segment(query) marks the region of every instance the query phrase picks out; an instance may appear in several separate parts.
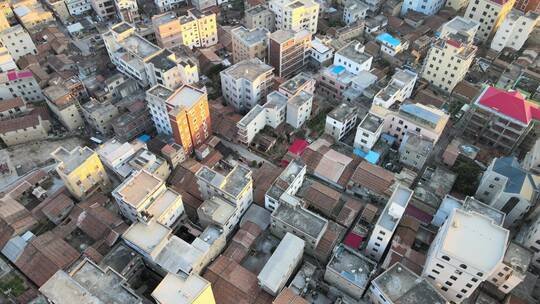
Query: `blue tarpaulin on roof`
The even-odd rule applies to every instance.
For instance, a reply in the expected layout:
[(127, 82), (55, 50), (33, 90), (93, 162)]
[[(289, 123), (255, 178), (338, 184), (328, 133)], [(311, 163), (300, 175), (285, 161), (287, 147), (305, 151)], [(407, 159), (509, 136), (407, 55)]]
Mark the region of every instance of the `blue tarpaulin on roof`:
[(380, 157), (380, 154), (371, 150), (367, 152), (367, 153), (362, 150), (357, 148), (358, 149), (354, 149), (353, 153), (365, 159), (370, 163), (375, 164), (377, 163)]
[(151, 135), (145, 134), (141, 135), (139, 138), (138, 136), (138, 140), (139, 140), (146, 143), (147, 142), (149, 141), (151, 137), (149, 136)]

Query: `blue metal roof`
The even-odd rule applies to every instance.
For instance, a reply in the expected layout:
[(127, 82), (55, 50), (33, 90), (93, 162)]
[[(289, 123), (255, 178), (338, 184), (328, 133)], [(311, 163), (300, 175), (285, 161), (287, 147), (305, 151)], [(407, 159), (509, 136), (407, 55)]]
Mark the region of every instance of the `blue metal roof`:
[(371, 150), (366, 153), (361, 149), (357, 148), (353, 150), (353, 152), (354, 154), (359, 156), (363, 158), (367, 161), (372, 164), (377, 164), (378, 161), (380, 157), (380, 154)]
[(492, 170), (508, 178), (504, 191), (508, 193), (520, 193), (528, 174), (521, 168), (515, 157), (509, 156), (508, 157), (498, 158), (495, 162)]
[(425, 121), (433, 125), (433, 126), (437, 125), (437, 124), (441, 118), (441, 116), (415, 104), (404, 104), (400, 106), (400, 111), (410, 115), (416, 118), (421, 121)]
[(382, 41), (391, 45), (394, 47), (396, 47), (400, 45), (401, 43), (402, 42), (398, 39), (387, 33), (381, 33), (383, 34), (379, 34), (376, 39), (380, 41)]

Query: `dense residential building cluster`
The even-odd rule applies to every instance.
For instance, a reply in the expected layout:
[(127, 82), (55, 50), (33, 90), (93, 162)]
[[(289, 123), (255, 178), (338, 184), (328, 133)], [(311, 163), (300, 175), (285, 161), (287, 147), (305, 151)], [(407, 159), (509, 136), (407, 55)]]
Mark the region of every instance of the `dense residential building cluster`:
[(540, 300), (540, 0), (153, 0), (0, 0), (0, 303), (235, 304), (538, 304)]

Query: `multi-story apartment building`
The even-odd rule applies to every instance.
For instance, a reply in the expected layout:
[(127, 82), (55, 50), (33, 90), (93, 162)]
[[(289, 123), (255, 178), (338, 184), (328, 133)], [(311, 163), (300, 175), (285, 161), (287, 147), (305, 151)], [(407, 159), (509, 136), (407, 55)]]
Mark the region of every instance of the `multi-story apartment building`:
[(417, 74), (409, 70), (403, 69), (396, 69), (396, 71), (389, 82), (387, 86), (380, 90), (375, 96), (373, 100), (374, 104), (389, 108), (397, 102), (402, 102), (409, 98), (412, 94), (414, 86), (418, 77)]
[[(170, 273), (169, 272), (152, 292), (152, 298), (159, 304), (179, 303), (202, 304), (216, 304), (215, 300), (210, 282), (200, 276), (195, 274), (185, 277)], [(178, 291), (171, 295), (171, 290)]]
[(237, 124), (238, 134), (238, 140), (242, 143), (248, 145), (251, 143), (257, 133), (262, 130), (265, 126), (269, 126), (275, 129), (284, 121), (285, 121), (286, 109), (288, 110), (288, 98), (284, 95), (276, 91), (274, 91), (268, 94), (266, 103), (262, 106), (258, 104), (253, 107)]
[(159, 14), (152, 16), (152, 24), (158, 46), (165, 48), (172, 48), (180, 45), (183, 43), (182, 30), (183, 28), (180, 22), (180, 18), (177, 17), (175, 12), (170, 11), (165, 13)]
[(99, 158), (97, 153), (88, 147), (83, 148), (79, 146), (70, 151), (62, 147), (57, 148), (51, 155), (58, 163), (56, 167), (56, 171), (71, 194), (76, 198), (80, 200), (86, 198), (99, 189), (106, 190), (110, 182), (104, 167)]
[(502, 262), (497, 268), (495, 272), (488, 279), (488, 281), (497, 287), (499, 291), (505, 294), (509, 294), (515, 287), (521, 284), (525, 280), (529, 273), (528, 270), (532, 263), (533, 255), (533, 251), (513, 241), (508, 244), (508, 246)]
[(162, 12), (170, 11), (180, 7), (185, 1), (183, 0), (154, 0), (154, 2), (159, 11)]
[(267, 190), (264, 199), (266, 209), (273, 211), (283, 202), (288, 204), (287, 197), (296, 195), (303, 183), (307, 169), (306, 165), (299, 160), (293, 159), (281, 173)]
[(320, 5), (316, 2), (312, 0), (273, 0), (269, 2), (269, 8), (275, 15), (276, 28), (280, 30), (291, 30), (297, 32), (302, 30), (306, 30), (312, 34), (317, 33), (317, 25)]
[(506, 214), (504, 226), (509, 227), (517, 225), (534, 204), (538, 197), (537, 176), (530, 174), (523, 169), (515, 157), (507, 156), (509, 157), (495, 158), (484, 172), (481, 180), (476, 192), (475, 197), (488, 205), (505, 213)]
[(526, 248), (532, 251), (533, 255), (532, 263), (536, 268), (540, 268), (540, 215), (536, 215), (531, 223), (527, 225), (524, 225), (516, 238), (516, 240), (520, 243)]
[(344, 23), (348, 25), (352, 24), (358, 20), (362, 20), (366, 18), (369, 7), (366, 3), (360, 0), (349, 0), (345, 2), (343, 8), (343, 15), (342, 19)]
[(41, 3), (36, 0), (22, 0), (20, 1), (12, 2), (12, 8), (15, 15), (21, 25), (28, 31), (32, 33), (37, 31), (41, 29), (46, 26), (46, 25), (55, 21), (55, 19), (52, 12), (44, 8)]
[(371, 150), (379, 138), (382, 132), (383, 128), (384, 118), (378, 116), (370, 112), (369, 111), (358, 126), (355, 137), (354, 143), (354, 147), (361, 149), (365, 152)]
[(174, 12), (169, 12), (158, 15), (152, 16), (152, 22), (157, 42), (160, 47), (169, 48), (181, 45), (187, 46), (191, 48), (196, 47), (208, 47), (214, 45), (218, 42), (217, 32), (216, 17), (215, 13), (202, 13), (197, 10), (193, 9), (187, 12), (188, 15), (177, 17)]
[(35, 102), (42, 101), (44, 98), (41, 90), (32, 72), (28, 70), (12, 70), (0, 74), (0, 100), (22, 97), (27, 102)]
[(345, 94), (352, 84), (354, 79), (358, 76), (353, 74), (346, 70), (344, 66), (336, 65), (332, 65), (322, 70), (317, 79), (317, 92), (323, 96), (334, 101), (338, 102), (345, 101)]
[(195, 175), (197, 179), (197, 183), (203, 199), (209, 199), (214, 196), (220, 196), (232, 203), (237, 208), (240, 210), (240, 214), (243, 214), (249, 207), (253, 199), (253, 184), (252, 173), (250, 169), (242, 165), (236, 165), (227, 172), (220, 171), (216, 171), (203, 165)]
[(182, 214), (184, 209), (181, 195), (166, 187), (164, 180), (144, 170), (140, 170), (135, 172), (121, 184), (113, 190), (112, 195), (117, 203), (122, 214), (132, 222), (140, 221), (145, 223), (154, 218), (159, 223), (166, 226), (171, 227)]
[(93, 9), (90, 0), (65, 0), (65, 3), (69, 12), (72, 16), (76, 16), (81, 15), (90, 11)]
[(475, 0), (469, 2), (464, 17), (472, 19), (478, 22), (480, 25), (475, 37), (480, 42), (486, 43), (497, 30), (506, 16), (511, 10), (516, 0)]
[(114, 0), (90, 0), (90, 3), (93, 9), (97, 15), (101, 20), (108, 20), (114, 18), (116, 15), (116, 11), (115, 4)]
[(540, 120), (540, 107), (534, 103), (527, 100), (518, 91), (506, 91), (493, 87), (486, 87), (472, 104), (465, 118), (466, 123), (464, 131), (464, 135), (470, 137), (475, 141), (493, 148), (505, 153), (510, 153), (518, 149), (524, 152), (529, 151), (535, 143), (538, 126), (538, 120)]
[(342, 103), (335, 108), (327, 114), (326, 118), (325, 129), (325, 133), (328, 134), (334, 138), (339, 141), (350, 131), (356, 126), (358, 115), (357, 110), (354, 106), (344, 103)]
[(402, 40), (396, 37), (395, 37), (388, 33), (384, 32), (376, 36), (376, 41), (380, 44), (382, 53), (387, 55), (393, 57), (402, 52), (408, 49), (410, 43), (406, 40)]
[(420, 171), (424, 166), (434, 147), (433, 141), (430, 139), (416, 134), (412, 132), (406, 132), (401, 143), (399, 147), (399, 159), (400, 163), (406, 166), (415, 170)]
[(514, 4), (514, 8), (526, 13), (531, 12), (529, 11), (535, 12), (540, 14), (540, 0), (516, 0), (516, 3)]
[(8, 28), (1, 32), (0, 33), (0, 40), (4, 47), (6, 47), (9, 53), (15, 62), (21, 57), (25, 55), (30, 54), (37, 55), (37, 49), (31, 37), (27, 31), (20, 25), (15, 25)]
[(33, 141), (46, 139), (51, 128), (51, 120), (45, 107), (37, 107), (29, 109), (16, 103), (24, 101), (21, 99), (11, 99), (13, 100), (0, 101), (0, 106), (4, 112), (0, 113), (0, 138), (5, 145), (9, 146), (21, 144)]
[(259, 5), (248, 9), (245, 12), (244, 21), (245, 27), (249, 29), (262, 28), (266, 29), (270, 32), (275, 32), (275, 17), (274, 13), (265, 6)]
[(283, 238), (287, 233), (291, 233), (299, 237), (305, 241), (305, 252), (311, 255), (314, 255), (316, 249), (323, 236), (328, 228), (329, 224), (328, 220), (321, 216), (299, 205), (292, 205), (288, 203), (280, 203), (272, 213), (271, 218), (271, 224), (270, 229), (273, 235), (277, 236), (279, 238)]
[(370, 71), (373, 57), (365, 52), (365, 46), (359, 42), (355, 40), (353, 40), (337, 51), (334, 56), (334, 60), (333, 64), (336, 66), (342, 66), (349, 72), (357, 76), (361, 71)]
[(201, 11), (205, 11), (210, 8), (216, 6), (216, 4), (221, 4), (219, 3), (224, 2), (226, 1), (217, 0), (219, 1), (211, 0), (192, 0), (191, 3), (197, 10)]
[(233, 55), (233, 62), (236, 63), (247, 59), (258, 58), (263, 62), (267, 62), (268, 50), (268, 37), (270, 33), (266, 28), (259, 28), (247, 29), (241, 26), (231, 30)]
[(44, 2), (44, 3), (62, 23), (66, 23), (71, 16), (64, 0), (48, 0)]
[(105, 135), (111, 135), (113, 130), (111, 123), (114, 118), (119, 114), (118, 108), (110, 102), (100, 102), (94, 99), (93, 99), (81, 106), (81, 109), (86, 122), (95, 130)]
[(389, 244), (396, 229), (410, 201), (413, 194), (413, 191), (402, 185), (398, 185), (394, 190), (384, 209), (378, 219), (370, 237), (365, 251), (367, 256), (375, 261), (380, 261), (384, 254), (386, 249)]
[(130, 23), (136, 23), (141, 21), (141, 17), (139, 13), (138, 5), (136, 0), (115, 0), (114, 2), (118, 16), (121, 20)]
[(397, 111), (389, 109), (376, 105), (372, 105), (370, 111), (374, 114), (380, 117), (384, 117), (384, 121), (383, 132), (388, 133), (396, 138), (399, 144), (401, 143), (404, 135), (408, 132), (413, 132), (433, 140), (434, 144), (438, 141), (445, 127), (449, 120), (449, 115), (443, 111), (437, 108), (417, 103), (403, 103)]
[(176, 142), (182, 145), (187, 154), (191, 153), (193, 149), (202, 144), (211, 135), (211, 123), (207, 95), (205, 91), (186, 85), (183, 86), (174, 91), (168, 89), (160, 85), (153, 87), (146, 92), (146, 97), (152, 118), (158, 133), (171, 135)]
[(80, 105), (76, 95), (64, 86), (58, 85), (51, 85), (43, 90), (43, 94), (49, 108), (68, 131), (74, 131), (83, 126), (84, 122), (80, 110)]
[(6, 72), (12, 70), (14, 70), (18, 68), (10, 54), (7, 48), (3, 46), (0, 43), (0, 73)]
[(413, 11), (421, 13), (427, 15), (434, 15), (444, 6), (445, 2), (444, 0), (431, 0), (427, 1), (417, 0), (407, 0), (403, 2), (401, 9), (401, 15), (403, 16), (409, 11)]
[(312, 109), (313, 99), (313, 94), (309, 93), (306, 91), (302, 91), (289, 99), (287, 103), (287, 107), (286, 122), (294, 128), (297, 129), (301, 127), (310, 117)]
[(314, 37), (312, 40), (310, 48), (311, 48), (310, 52), (309, 52), (311, 64), (316, 67), (321, 67), (328, 66), (332, 61), (334, 54), (334, 49), (328, 46), (332, 42), (328, 39), (321, 39), (318, 37)]
[(371, 281), (371, 285), (366, 295), (372, 304), (393, 304), (422, 301), (427, 301), (427, 303), (450, 304), (425, 278), (422, 278), (399, 262), (397, 262), (377, 277)]
[(523, 46), (531, 33), (540, 20), (540, 15), (534, 12), (530, 12), (525, 14), (523, 12), (516, 10), (512, 10), (504, 19), (500, 26), (497, 30), (491, 42), (490, 48), (498, 52), (502, 51), (506, 47), (518, 52)]
[(237, 111), (248, 110), (252, 108), (263, 101), (270, 90), (272, 84), (274, 68), (264, 63), (258, 58), (246, 60), (237, 63), (230, 67), (220, 72), (222, 90), (225, 101), (234, 107)]
[(136, 80), (143, 86), (147, 86), (159, 84), (171, 89), (175, 89), (183, 83), (192, 83), (196, 78), (198, 82), (198, 69), (195, 64), (178, 57), (171, 51), (162, 49), (145, 39), (135, 32), (135, 28), (126, 22), (122, 22), (113, 26), (110, 30), (102, 35), (106, 47), (110, 58), (120, 72)]
[(441, 90), (450, 93), (458, 83), (463, 80), (475, 56), (477, 49), (473, 44), (474, 37), (479, 27), (479, 23), (473, 20), (458, 16), (453, 19), (442, 26), (441, 33), (439, 37), (432, 46), (429, 51), (422, 70), (422, 77)]
[[(324, 281), (337, 288), (356, 300), (352, 303), (360, 301), (366, 290), (372, 277), (374, 276), (376, 272), (377, 264), (369, 258), (357, 251), (343, 244), (340, 244), (334, 249), (333, 254), (325, 269), (324, 276)], [(354, 275), (355, 279), (351, 280)]]
[(532, 147), (527, 153), (522, 163), (523, 168), (533, 174), (540, 175), (540, 139), (537, 139)]
[(482, 282), (486, 280), (494, 274), (503, 260), (507, 247), (509, 231), (503, 228), (491, 218), (475, 211), (456, 208), (450, 214), (448, 218), (438, 232), (429, 249), (422, 275), (428, 279), (439, 291), (444, 297), (452, 303), (460, 303), (469, 297)]
[(297, 32), (290, 30), (278, 30), (269, 35), (269, 48), (268, 50), (269, 62), (275, 69), (275, 73), (277, 76), (286, 78), (291, 76), (300, 71), (308, 61), (311, 41), (312, 37), (311, 33), (305, 30), (301, 30)]
[(304, 91), (310, 94), (314, 94), (316, 81), (312, 76), (304, 72), (300, 72), (299, 74), (281, 84), (279, 87), (278, 91), (288, 98), (290, 98)]

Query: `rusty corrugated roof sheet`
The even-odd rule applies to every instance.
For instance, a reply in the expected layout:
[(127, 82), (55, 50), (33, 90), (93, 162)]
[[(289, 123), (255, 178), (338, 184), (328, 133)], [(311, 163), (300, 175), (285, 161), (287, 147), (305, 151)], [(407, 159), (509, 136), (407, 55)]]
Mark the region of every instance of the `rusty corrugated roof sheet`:
[(212, 284), (212, 288), (217, 304), (236, 304), (238, 303), (255, 304), (257, 298), (261, 292), (261, 290), (258, 284), (257, 276), (230, 258), (220, 255), (207, 269), (206, 273), (202, 276)]
[(64, 269), (77, 260), (80, 255), (77, 251), (66, 242), (50, 231), (31, 240), (15, 263), (16, 266), (31, 280), (38, 286), (42, 285), (55, 273), (60, 269)]

